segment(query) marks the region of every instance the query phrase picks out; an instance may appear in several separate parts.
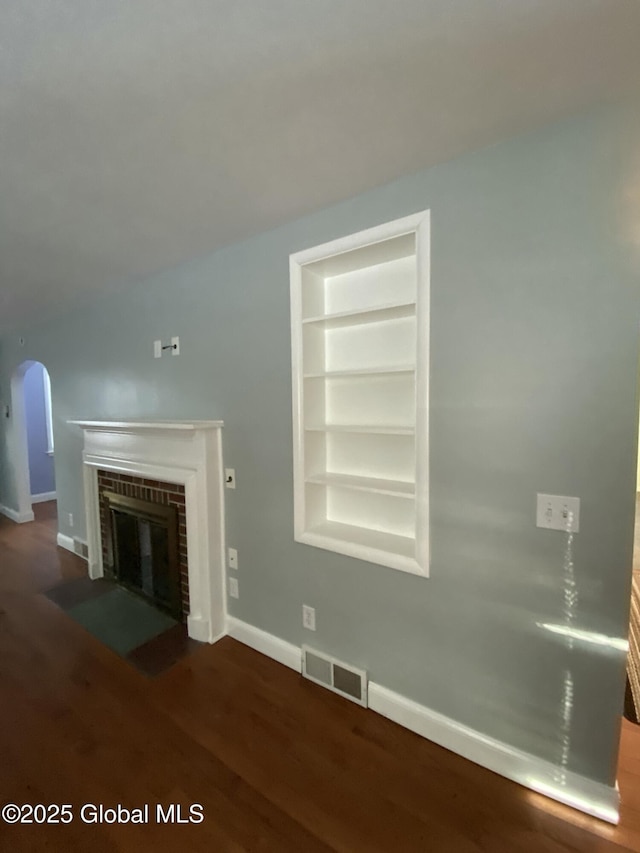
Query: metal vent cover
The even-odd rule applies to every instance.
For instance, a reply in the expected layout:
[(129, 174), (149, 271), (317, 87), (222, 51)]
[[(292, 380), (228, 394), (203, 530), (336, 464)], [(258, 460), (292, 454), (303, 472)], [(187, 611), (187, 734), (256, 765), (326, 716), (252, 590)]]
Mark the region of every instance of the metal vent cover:
[(367, 675), (366, 671), (347, 664), (307, 646), (302, 646), (302, 675), (306, 678), (329, 689), (334, 692), (364, 707), (368, 707), (367, 692)]
[(85, 559), (88, 559), (88, 544), (79, 539), (75, 538), (73, 539), (74, 546), (74, 553), (80, 556)]

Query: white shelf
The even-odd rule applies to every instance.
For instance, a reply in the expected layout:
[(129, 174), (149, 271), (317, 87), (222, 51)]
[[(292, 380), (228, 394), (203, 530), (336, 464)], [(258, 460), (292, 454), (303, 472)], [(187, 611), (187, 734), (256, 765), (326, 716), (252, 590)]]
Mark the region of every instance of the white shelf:
[(425, 308), (428, 291), (429, 213), (424, 212), (296, 254), (290, 257), (294, 442), (295, 536), (297, 541), (414, 574), (428, 575), (427, 396), (429, 318)]
[(320, 474), (307, 476), (306, 482), (323, 485), (334, 486), (410, 499), (415, 498), (415, 484), (408, 482), (383, 478), (359, 476), (327, 472)]
[(367, 548), (399, 555), (403, 557), (415, 557), (416, 543), (414, 538), (396, 535), (353, 525), (328, 520), (320, 524), (310, 528), (309, 533), (336, 540), (363, 546)]
[(415, 435), (415, 428), (411, 426), (371, 425), (337, 424), (319, 424), (317, 425), (305, 425), (304, 429), (308, 431), (317, 432), (328, 432), (359, 433), (375, 435)]
[(335, 370), (313, 373), (305, 373), (303, 377), (307, 379), (322, 378), (332, 378), (368, 376), (383, 376), (388, 374), (409, 373), (415, 373), (415, 365), (397, 365), (399, 366), (378, 367), (354, 369)]
[(407, 303), (390, 304), (315, 316), (302, 320), (302, 324), (320, 324), (326, 328), (338, 328), (343, 326), (358, 325), (368, 323), (373, 323), (415, 316), (416, 302), (405, 302)]

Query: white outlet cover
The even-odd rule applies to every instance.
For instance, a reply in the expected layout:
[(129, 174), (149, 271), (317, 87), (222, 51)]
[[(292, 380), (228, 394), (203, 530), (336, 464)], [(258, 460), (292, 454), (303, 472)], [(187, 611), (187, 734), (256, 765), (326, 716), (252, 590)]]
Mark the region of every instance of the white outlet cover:
[(74, 523), (74, 517), (72, 513), (68, 513), (68, 523), (70, 527), (73, 527)]
[(162, 356), (162, 344), (161, 340), (155, 340), (154, 343), (154, 358), (161, 358)]
[(171, 337), (171, 344), (173, 348), (170, 353), (174, 356), (180, 355), (180, 340), (178, 336)]
[(578, 533), (580, 526), (580, 499), (575, 497), (552, 495), (538, 493), (537, 497), (536, 526), (540, 528), (563, 531), (564, 532)]
[(228, 581), (229, 595), (231, 598), (238, 599), (239, 597), (239, 586), (237, 578), (229, 578)]
[(314, 631), (316, 630), (316, 619), (315, 608), (302, 604), (302, 617), (303, 627), (309, 630)]
[(231, 468), (225, 468), (225, 484), (227, 488), (232, 489), (236, 489), (236, 480), (235, 469)]
[(228, 548), (228, 567), (237, 570), (238, 568), (238, 554), (237, 549), (232, 548)]

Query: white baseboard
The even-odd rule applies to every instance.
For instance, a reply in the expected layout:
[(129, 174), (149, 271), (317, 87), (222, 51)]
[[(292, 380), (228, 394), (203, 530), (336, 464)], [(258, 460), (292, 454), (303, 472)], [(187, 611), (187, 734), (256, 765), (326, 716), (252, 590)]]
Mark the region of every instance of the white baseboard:
[(57, 535), (57, 545), (71, 552), (75, 553), (74, 542), (73, 538), (65, 535), (59, 532)]
[(251, 625), (233, 617), (227, 617), (227, 631), (228, 635), (286, 666), (290, 667), (296, 671), (301, 673), (301, 648), (296, 646)]
[(14, 510), (0, 504), (0, 513), (16, 523), (25, 523), (33, 521), (35, 517), (33, 511), (28, 511), (24, 513), (19, 513)]
[(86, 559), (82, 554), (78, 554), (75, 550), (75, 542), (73, 538), (59, 532), (57, 535), (57, 545), (73, 553), (82, 559)]
[[(521, 785), (586, 813), (615, 824), (619, 818), (619, 792), (616, 788), (594, 781), (489, 737), (411, 700), (374, 682), (368, 682), (368, 704), (370, 709), (437, 744)], [(236, 618), (228, 617), (228, 635), (298, 672), (302, 669), (300, 648)]]
[(33, 504), (57, 500), (57, 494), (55, 490), (51, 492), (41, 493), (31, 495), (31, 503)]
[(617, 823), (619, 818), (619, 794), (616, 788), (594, 781), (485, 735), (415, 702), (378, 684), (369, 682), (369, 708), (449, 750), (524, 786), (610, 823)]

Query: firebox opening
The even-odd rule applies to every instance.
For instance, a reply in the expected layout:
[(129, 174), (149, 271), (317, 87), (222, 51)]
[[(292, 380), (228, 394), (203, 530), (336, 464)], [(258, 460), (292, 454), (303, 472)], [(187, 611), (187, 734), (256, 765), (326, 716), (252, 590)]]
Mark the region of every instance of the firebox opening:
[(178, 619), (183, 619), (180, 577), (180, 560), (178, 540), (178, 515), (177, 508), (105, 491), (104, 496), (108, 511), (107, 533), (109, 540), (107, 549), (108, 563), (105, 567), (117, 582), (149, 600), (156, 606)]

